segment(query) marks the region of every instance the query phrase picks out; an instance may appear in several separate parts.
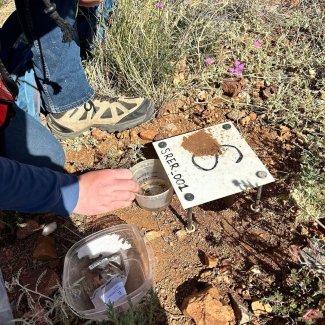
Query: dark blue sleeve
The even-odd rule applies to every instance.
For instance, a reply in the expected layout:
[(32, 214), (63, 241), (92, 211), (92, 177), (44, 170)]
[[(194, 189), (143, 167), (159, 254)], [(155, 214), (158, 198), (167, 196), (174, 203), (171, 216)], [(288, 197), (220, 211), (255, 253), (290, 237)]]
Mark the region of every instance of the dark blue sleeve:
[(79, 184), (78, 179), (75, 175), (71, 175), (53, 171), (49, 169), (37, 167), (20, 163), (6, 158), (0, 157), (0, 209), (5, 210), (12, 210), (22, 212), (46, 212), (58, 214), (64, 216), (69, 216), (77, 204), (79, 193)]

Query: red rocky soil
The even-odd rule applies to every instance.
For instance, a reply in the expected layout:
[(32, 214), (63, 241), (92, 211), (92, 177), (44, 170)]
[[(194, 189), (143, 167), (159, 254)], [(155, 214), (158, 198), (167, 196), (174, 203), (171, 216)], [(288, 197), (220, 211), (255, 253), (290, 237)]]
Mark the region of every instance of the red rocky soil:
[[(5, 280), (10, 281), (20, 268), (24, 269), (24, 280), (28, 279), (26, 273), (38, 275), (41, 270), (48, 269), (61, 276), (65, 253), (77, 241), (89, 233), (121, 223), (135, 224), (151, 243), (155, 256), (154, 290), (158, 297), (165, 316), (157, 320), (157, 324), (196, 324), (212, 324), (211, 319), (221, 319), (220, 324), (235, 324), (235, 318), (248, 319), (251, 324), (261, 324), (273, 319), (268, 306), (259, 301), (274, 290), (296, 264), (290, 250), (291, 245), (301, 245), (307, 240), (303, 228), (294, 226), (295, 207), (288, 197), (293, 178), (299, 170), (300, 151), (294, 144), (295, 136), (293, 131), (283, 126), (272, 128), (267, 125), (266, 117), (255, 112), (243, 111), (236, 114), (224, 104), (222, 98), (206, 98), (201, 101), (192, 96), (185, 96), (165, 105), (160, 111), (159, 117), (135, 129), (116, 134), (109, 134), (96, 129), (79, 140), (62, 142), (67, 154), (66, 170), (70, 172), (78, 172), (90, 169), (108, 167), (129, 167), (136, 162), (139, 154), (134, 144), (143, 144), (142, 153), (146, 158), (156, 157), (151, 142), (222, 122), (232, 120), (276, 179), (275, 183), (265, 186), (262, 198), (262, 210), (256, 213), (250, 209), (256, 194), (256, 190), (249, 190), (226, 200), (219, 200), (193, 208), (196, 232), (189, 234), (185, 231), (186, 215), (175, 195), (170, 205), (166, 210), (156, 213), (143, 210), (134, 203), (132, 207), (118, 211), (111, 215), (86, 218), (75, 214), (68, 221), (52, 216), (27, 216), (39, 224), (56, 220), (59, 228), (50, 236), (55, 240), (47, 242), (49, 254), (35, 252), (42, 236), (35, 226), (36, 232), (26, 238), (18, 240), (2, 228), (3, 243), (0, 248), (1, 267)], [(10, 292), (10, 299), (17, 299), (17, 291)], [(315, 227), (308, 234), (321, 231)], [(204, 320), (199, 318), (206, 313), (208, 318)], [(23, 217), (10, 214), (16, 220)], [(217, 288), (211, 291), (210, 287)]]

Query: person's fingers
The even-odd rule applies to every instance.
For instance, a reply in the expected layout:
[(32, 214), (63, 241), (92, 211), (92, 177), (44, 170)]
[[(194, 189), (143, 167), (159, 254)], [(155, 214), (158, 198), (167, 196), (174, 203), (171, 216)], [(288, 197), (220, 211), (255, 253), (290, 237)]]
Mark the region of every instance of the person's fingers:
[(135, 194), (133, 192), (125, 191), (116, 191), (114, 194), (115, 198), (114, 202), (123, 201), (133, 201), (135, 198)]
[(115, 191), (113, 192), (119, 191), (138, 192), (139, 190), (139, 186), (134, 180), (130, 180), (118, 179), (120, 180), (115, 180), (111, 185), (110, 191)]
[[(128, 207), (132, 204), (132, 201), (114, 201), (116, 202), (112, 202), (110, 206), (111, 211)], [(110, 212), (109, 210), (108, 212)]]
[(115, 169), (113, 170), (103, 170), (103, 173), (107, 173), (107, 175), (113, 179), (132, 179), (133, 177), (133, 176), (132, 172), (128, 169)]

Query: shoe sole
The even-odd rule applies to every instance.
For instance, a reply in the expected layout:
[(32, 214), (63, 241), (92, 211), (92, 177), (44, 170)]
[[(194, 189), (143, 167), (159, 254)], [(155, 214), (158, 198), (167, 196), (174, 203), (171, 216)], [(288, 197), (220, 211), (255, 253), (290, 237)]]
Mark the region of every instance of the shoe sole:
[(55, 122), (51, 119), (51, 115), (48, 115), (47, 119), (47, 125), (48, 127), (55, 137), (61, 140), (74, 138), (82, 134), (87, 131), (91, 130), (91, 128), (97, 128), (103, 131), (107, 131), (110, 133), (121, 132), (130, 129), (146, 122), (150, 120), (153, 116), (155, 112), (154, 105), (150, 101), (150, 105), (148, 106), (146, 114), (136, 119), (118, 124), (112, 125), (95, 124), (90, 127), (74, 132), (67, 133), (59, 131), (56, 127)]

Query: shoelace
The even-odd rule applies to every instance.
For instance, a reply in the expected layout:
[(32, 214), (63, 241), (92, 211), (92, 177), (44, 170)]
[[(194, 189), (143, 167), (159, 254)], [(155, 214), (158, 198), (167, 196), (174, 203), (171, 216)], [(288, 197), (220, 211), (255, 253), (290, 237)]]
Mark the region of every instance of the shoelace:
[[(87, 111), (94, 110), (95, 113), (97, 113), (96, 107), (92, 100), (89, 100), (88, 102), (84, 104), (84, 109)], [(87, 107), (87, 104), (89, 104), (89, 107)]]

